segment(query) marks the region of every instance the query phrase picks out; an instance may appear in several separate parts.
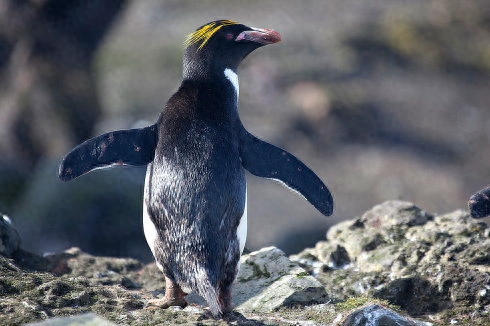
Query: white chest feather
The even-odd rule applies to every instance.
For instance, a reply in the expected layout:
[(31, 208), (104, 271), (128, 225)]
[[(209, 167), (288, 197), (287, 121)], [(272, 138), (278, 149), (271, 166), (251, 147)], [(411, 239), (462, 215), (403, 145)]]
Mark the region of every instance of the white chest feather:
[[(245, 246), (247, 235), (247, 192), (246, 194), (244, 212), (240, 220), (239, 225), (237, 229), (237, 237), (239, 241), (240, 247), (240, 253), (243, 253)], [(225, 76), (230, 82), (234, 88), (237, 101), (238, 103), (239, 92), (239, 88), (238, 75), (232, 70), (227, 67), (224, 71)]]
[(238, 75), (232, 70), (228, 68), (227, 67), (224, 71), (224, 74), (226, 78), (230, 81), (234, 88), (237, 99), (238, 99), (239, 94), (239, 90)]

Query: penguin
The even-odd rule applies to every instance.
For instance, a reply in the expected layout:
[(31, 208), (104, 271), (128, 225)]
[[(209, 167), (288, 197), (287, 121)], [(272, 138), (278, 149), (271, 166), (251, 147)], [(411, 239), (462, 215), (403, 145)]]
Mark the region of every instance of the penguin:
[(468, 206), (471, 216), (478, 219), (490, 216), (490, 186), (480, 190), (471, 196), (468, 202)]
[(147, 304), (163, 308), (186, 305), (185, 297), (191, 290), (205, 299), (213, 316), (219, 318), (233, 309), (231, 302), (231, 288), (239, 269), (239, 260), (245, 245), (247, 229), (247, 191), (245, 169), (254, 175), (279, 181), (302, 196), (323, 214), (329, 217), (333, 211), (333, 198), (328, 188), (312, 170), (290, 153), (255, 137), (244, 128), (238, 113), (238, 100), (239, 90), (237, 69), (242, 60), (255, 49), (281, 41), (281, 35), (274, 30), (250, 27), (230, 20), (217, 20), (201, 26), (186, 38), (183, 60), (183, 79), (180, 86), (165, 105), (156, 123), (145, 128), (115, 131), (90, 139), (79, 145), (64, 157), (59, 168), (59, 178), (65, 182), (95, 169), (115, 165), (147, 165), (143, 204), (143, 223), (144, 233), (157, 265), (164, 275), (166, 284), (164, 298), (152, 300)]

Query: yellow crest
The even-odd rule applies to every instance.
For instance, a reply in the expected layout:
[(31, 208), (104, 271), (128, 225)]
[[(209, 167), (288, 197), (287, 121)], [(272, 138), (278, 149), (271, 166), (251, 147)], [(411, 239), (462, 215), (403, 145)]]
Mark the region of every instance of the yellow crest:
[(197, 49), (201, 49), (218, 30), (223, 27), (226, 26), (240, 24), (230, 20), (221, 20), (217, 21), (211, 22), (203, 26), (194, 32), (188, 35), (184, 43), (185, 47), (202, 42)]

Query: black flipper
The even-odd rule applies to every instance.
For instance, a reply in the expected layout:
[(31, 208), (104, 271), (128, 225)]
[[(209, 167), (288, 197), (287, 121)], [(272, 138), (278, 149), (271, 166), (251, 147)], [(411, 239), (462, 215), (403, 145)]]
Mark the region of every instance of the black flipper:
[(475, 218), (482, 218), (490, 215), (490, 187), (482, 189), (470, 197), (468, 204), (471, 216)]
[(116, 164), (137, 165), (145, 165), (149, 163), (153, 160), (157, 139), (157, 129), (156, 125), (152, 125), (145, 128), (115, 131), (90, 139), (79, 145), (64, 157), (59, 168), (59, 178), (64, 181), (68, 181), (94, 169)]
[(256, 176), (274, 179), (283, 183), (287, 186), (303, 195), (308, 201), (324, 215), (329, 216), (333, 214), (333, 199), (331, 194), (327, 187), (314, 172), (290, 153), (255, 137), (243, 128), (240, 138), (240, 153), (243, 167)]

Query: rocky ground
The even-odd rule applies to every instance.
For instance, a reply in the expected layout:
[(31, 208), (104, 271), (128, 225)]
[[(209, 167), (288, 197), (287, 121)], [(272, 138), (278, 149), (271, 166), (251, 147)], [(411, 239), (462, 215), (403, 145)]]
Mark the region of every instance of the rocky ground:
[(190, 304), (187, 308), (147, 309), (145, 305), (148, 299), (163, 295), (163, 278), (154, 264), (144, 264), (134, 259), (95, 257), (74, 248), (58, 254), (40, 257), (20, 249), (20, 239), (6, 217), (0, 220), (0, 317), (3, 325), (16, 325), (30, 323), (44, 325), (111, 325), (115, 324), (144, 325), (182, 324), (193, 325), (468, 325), (490, 325), (490, 228), (485, 224), (472, 219), (466, 212), (461, 210), (441, 215), (432, 215), (407, 202), (390, 201), (374, 207), (359, 218), (342, 222), (329, 229), (326, 240), (289, 258), (279, 249), (270, 246), (243, 256), (233, 295), (236, 311), (222, 320), (213, 319), (198, 296), (189, 295)]

